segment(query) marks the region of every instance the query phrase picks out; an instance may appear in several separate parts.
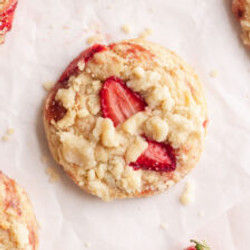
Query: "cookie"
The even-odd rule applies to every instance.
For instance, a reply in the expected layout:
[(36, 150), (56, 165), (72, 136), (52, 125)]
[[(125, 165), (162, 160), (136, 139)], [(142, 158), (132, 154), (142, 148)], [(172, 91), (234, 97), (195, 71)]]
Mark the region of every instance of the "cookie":
[(38, 249), (38, 231), (36, 219), (33, 212), (33, 209), (26, 193), (20, 186), (18, 186), (14, 180), (10, 179), (0, 171), (0, 250), (34, 250)]
[(160, 46), (140, 39), (123, 41), (106, 46), (97, 44), (84, 51), (74, 60), (70, 63), (48, 95), (45, 102), (43, 116), (45, 129), (51, 153), (58, 164), (60, 164), (77, 185), (86, 191), (101, 198), (106, 201), (121, 198), (148, 196), (163, 192), (186, 175), (194, 166), (200, 157), (206, 132), (207, 118), (206, 103), (201, 84), (193, 69), (174, 53)]
[(241, 36), (244, 44), (249, 47), (250, 45), (250, 1), (248, 0), (234, 0), (232, 5), (232, 9), (235, 16), (240, 23), (242, 29), (242, 33)]
[(2, 44), (4, 42), (6, 33), (11, 30), (12, 26), (12, 24), (16, 7), (17, 7), (17, 0), (2, 0), (4, 1), (0, 1), (0, 44)]

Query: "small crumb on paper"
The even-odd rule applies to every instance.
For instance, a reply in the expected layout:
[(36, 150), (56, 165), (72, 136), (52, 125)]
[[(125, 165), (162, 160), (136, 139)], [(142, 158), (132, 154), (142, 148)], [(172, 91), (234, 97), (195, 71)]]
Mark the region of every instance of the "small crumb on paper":
[(203, 210), (202, 210), (198, 212), (199, 217), (202, 217), (200, 218), (204, 217), (205, 214)]
[(195, 198), (194, 182), (192, 181), (188, 181), (185, 186), (185, 188), (182, 194), (181, 193), (180, 201), (182, 204), (182, 205), (186, 206), (192, 204), (194, 202)]
[(129, 34), (131, 33), (131, 26), (127, 24), (125, 24), (121, 26), (121, 29), (124, 33)]
[(139, 36), (139, 38), (144, 39), (145, 39), (154, 32), (152, 30), (151, 28), (146, 28)]
[(150, 13), (154, 13), (154, 9), (151, 7), (148, 9)]
[(4, 135), (3, 137), (2, 135), (2, 139), (5, 143), (6, 142), (9, 140), (9, 136), (8, 135)]
[(86, 242), (85, 244), (84, 242), (84, 246), (87, 248), (91, 248), (92, 244), (90, 242)]
[(51, 81), (50, 81), (43, 83), (43, 85), (44, 89), (48, 91), (53, 87), (55, 83)]
[(214, 78), (218, 76), (218, 71), (216, 70), (211, 70), (210, 73), (210, 77)]
[(112, 9), (113, 6), (110, 4), (109, 4), (105, 7), (108, 9)]
[(11, 138), (9, 137), (15, 133), (13, 132), (15, 132), (13, 128), (8, 128), (10, 129), (7, 129), (6, 133), (2, 136), (2, 140), (5, 142), (6, 142)]
[(7, 131), (8, 136), (9, 135), (13, 135), (15, 131), (13, 128), (9, 128)]
[(162, 230), (167, 230), (168, 229), (168, 225), (166, 223), (162, 223), (161, 222), (160, 227)]
[(51, 167), (47, 167), (46, 169), (46, 173), (49, 177), (49, 181), (50, 183), (54, 183), (58, 181), (59, 181), (60, 178), (59, 175), (55, 169)]
[(94, 35), (87, 38), (87, 44), (89, 44), (89, 45), (94, 43), (97, 42), (102, 42), (103, 40), (103, 36), (101, 35)]
[(65, 25), (64, 24), (63, 29), (69, 29), (69, 26)]

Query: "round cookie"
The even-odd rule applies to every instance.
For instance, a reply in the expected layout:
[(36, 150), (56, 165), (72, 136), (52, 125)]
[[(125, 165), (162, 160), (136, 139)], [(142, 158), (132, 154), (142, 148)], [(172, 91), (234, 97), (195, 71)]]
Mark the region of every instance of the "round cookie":
[(241, 35), (243, 43), (247, 46), (250, 47), (250, 0), (233, 0), (232, 7), (233, 12), (235, 16), (240, 23), (242, 29), (242, 33)]
[(206, 103), (201, 84), (193, 69), (174, 53), (158, 45), (139, 39), (123, 41), (106, 46), (97, 44), (84, 51), (68, 66), (47, 96), (44, 107), (44, 125), (50, 149), (54, 158), (64, 169), (77, 185), (86, 191), (107, 201), (118, 198), (136, 197), (153, 195), (166, 190), (186, 175), (194, 166), (200, 157), (206, 132), (207, 118)]
[(33, 212), (33, 209), (26, 193), (20, 186), (18, 186), (14, 180), (10, 179), (6, 176), (0, 171), (0, 250), (34, 250), (38, 249), (38, 231), (36, 219)]

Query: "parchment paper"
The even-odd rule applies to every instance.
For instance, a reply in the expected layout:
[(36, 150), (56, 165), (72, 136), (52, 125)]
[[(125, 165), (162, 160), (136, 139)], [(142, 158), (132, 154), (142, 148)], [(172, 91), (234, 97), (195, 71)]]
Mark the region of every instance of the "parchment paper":
[[(126, 250), (130, 249), (143, 250), (178, 250), (187, 245), (189, 239), (195, 237), (208, 240), (213, 249), (248, 249), (239, 244), (250, 246), (250, 239), (246, 231), (249, 226), (249, 209), (250, 177), (250, 54), (241, 43), (239, 36), (240, 31), (230, 11), (231, 0), (120, 0), (113, 1), (81, 0), (19, 0), (17, 11), (12, 31), (8, 34), (5, 44), (0, 46), (0, 136), (4, 135), (8, 128), (14, 128), (15, 132), (7, 142), (0, 141), (1, 169), (26, 189), (32, 201), (40, 226), (40, 250), (80, 250), (91, 244), (92, 250)], [(151, 28), (153, 32), (148, 39), (175, 51), (195, 68), (203, 83), (208, 104), (210, 123), (205, 148), (200, 162), (191, 174), (167, 193), (150, 198), (127, 200), (104, 203), (98, 199), (84, 193), (68, 179), (60, 168), (53, 161), (49, 153), (42, 125), (41, 109), (46, 92), (42, 87), (43, 82), (56, 81), (64, 68), (80, 51), (87, 47), (86, 38), (100, 33), (105, 37), (104, 43), (137, 36), (146, 28)], [(195, 203), (187, 207), (180, 205), (179, 198), (185, 183), (189, 178), (196, 182), (196, 196)], [(60, 181), (51, 184), (45, 170), (48, 165), (60, 173)], [(126, 34), (120, 30), (123, 24), (131, 24), (132, 34)], [(49, 161), (46, 165), (40, 160), (44, 154), (48, 157)], [(218, 76), (212, 79), (209, 74), (213, 70), (218, 71)], [(164, 230), (159, 227), (161, 223), (167, 224), (168, 229)], [(199, 216), (200, 211), (204, 211), (204, 217)]]

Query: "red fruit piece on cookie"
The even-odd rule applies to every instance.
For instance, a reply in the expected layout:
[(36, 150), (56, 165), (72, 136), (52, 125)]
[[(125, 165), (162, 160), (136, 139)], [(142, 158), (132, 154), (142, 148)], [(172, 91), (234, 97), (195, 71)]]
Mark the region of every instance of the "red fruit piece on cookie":
[(17, 4), (17, 0), (3, 0), (3, 2), (0, 2), (0, 43), (1, 45), (4, 41), (6, 33), (11, 29), (14, 16), (14, 14)]
[(85, 50), (76, 58), (72, 61), (60, 77), (58, 82), (63, 83), (61, 82), (67, 81), (69, 77), (77, 72), (78, 72), (78, 62), (82, 60), (85, 64), (86, 63), (97, 53), (104, 51), (107, 48), (103, 45), (98, 44), (94, 44), (93, 46)]
[(130, 167), (131, 165), (135, 170), (139, 169), (150, 170), (160, 172), (167, 172), (174, 171), (176, 167), (176, 161), (174, 149), (168, 144), (160, 143), (155, 141), (147, 140), (148, 144), (148, 147), (144, 152), (136, 161), (137, 162), (130, 163)]
[(134, 92), (129, 88), (126, 85), (119, 77), (111, 76), (104, 82), (100, 93), (101, 99), (101, 106), (103, 117), (110, 118), (113, 122), (115, 127), (117, 126), (125, 121), (130, 117), (138, 112), (143, 111), (146, 105), (144, 101), (138, 94)]

